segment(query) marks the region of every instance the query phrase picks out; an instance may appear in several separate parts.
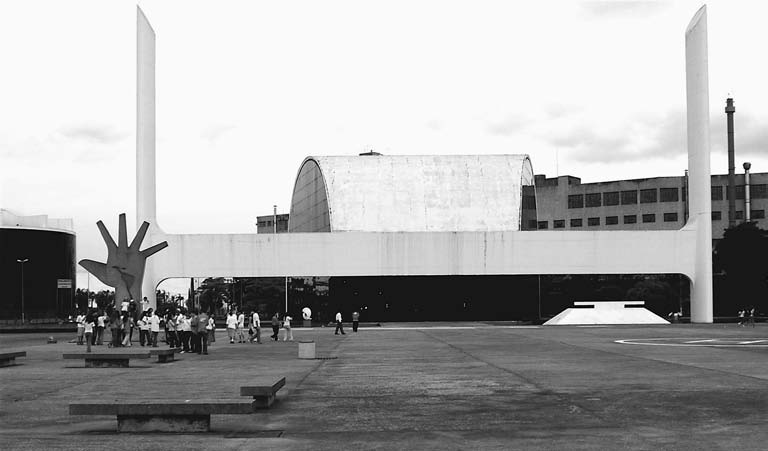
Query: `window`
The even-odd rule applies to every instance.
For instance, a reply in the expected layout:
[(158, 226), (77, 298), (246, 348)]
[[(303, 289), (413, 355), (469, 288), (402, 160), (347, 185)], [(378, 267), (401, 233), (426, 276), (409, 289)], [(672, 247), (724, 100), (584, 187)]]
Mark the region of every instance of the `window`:
[(599, 193), (590, 193), (585, 196), (586, 207), (600, 207), (601, 205), (601, 194)]
[(619, 202), (620, 196), (618, 191), (614, 192), (607, 192), (603, 193), (604, 205), (607, 206), (614, 206), (619, 205)]
[(618, 223), (618, 216), (607, 216), (605, 219), (606, 226), (607, 225), (617, 225)]
[[(737, 185), (733, 188), (735, 188), (735, 198), (738, 199), (745, 199), (745, 186), (743, 185)], [(727, 195), (726, 194), (726, 198), (729, 199)]]
[(764, 219), (765, 217), (765, 211), (763, 210), (751, 210), (751, 218), (752, 220), (759, 219)]
[(654, 187), (654, 189), (642, 189), (640, 192), (640, 203), (657, 203), (657, 191)]
[(723, 186), (712, 186), (711, 189), (711, 200), (714, 201), (722, 201), (723, 199)]
[(635, 215), (625, 215), (623, 218), (624, 224), (636, 224), (637, 222), (637, 216)]
[(553, 228), (557, 229), (561, 228), (565, 228), (565, 220), (554, 220), (553, 223)]
[(582, 219), (580, 218), (578, 219), (570, 219), (570, 227), (573, 228), (582, 227)]
[(633, 204), (637, 204), (637, 191), (635, 190), (630, 190), (626, 191), (621, 191), (621, 203), (622, 205)]
[(600, 218), (598, 217), (590, 217), (592, 218), (588, 218), (588, 226), (599, 226), (600, 224)]
[(753, 199), (757, 199), (768, 198), (768, 185), (764, 184), (756, 184), (750, 186), (750, 197)]
[(642, 217), (642, 222), (645, 223), (654, 223), (655, 221), (655, 214), (643, 214)]
[(569, 209), (576, 208), (583, 208), (584, 204), (584, 197), (581, 193), (577, 195), (569, 195), (568, 198), (568, 207)]
[(720, 211), (712, 211), (711, 213), (711, 217), (713, 221), (718, 221), (722, 219), (722, 212)]
[(538, 221), (538, 227), (536, 227), (540, 230), (543, 230), (548, 229), (548, 221)]
[(677, 222), (678, 220), (678, 213), (674, 212), (676, 213), (664, 213), (663, 218), (665, 223), (666, 222)]
[(660, 202), (677, 202), (679, 199), (679, 188), (660, 188)]

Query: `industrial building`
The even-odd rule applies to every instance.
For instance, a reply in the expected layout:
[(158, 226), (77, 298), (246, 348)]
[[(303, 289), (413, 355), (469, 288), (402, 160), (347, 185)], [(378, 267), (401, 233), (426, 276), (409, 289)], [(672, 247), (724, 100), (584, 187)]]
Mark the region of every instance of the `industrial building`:
[(59, 318), (65, 317), (72, 312), (76, 282), (75, 273), (76, 239), (71, 219), (58, 219), (50, 218), (46, 215), (24, 216), (18, 215), (3, 208), (0, 212), (0, 278), (3, 288), (3, 295), (0, 307), (0, 321), (7, 323), (16, 323), (22, 318), (27, 322), (52, 322)]

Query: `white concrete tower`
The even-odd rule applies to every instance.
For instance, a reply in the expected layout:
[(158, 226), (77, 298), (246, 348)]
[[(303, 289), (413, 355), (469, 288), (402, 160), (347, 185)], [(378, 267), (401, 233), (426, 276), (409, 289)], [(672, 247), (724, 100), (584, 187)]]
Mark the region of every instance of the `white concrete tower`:
[[(158, 235), (159, 229), (157, 224), (156, 205), (155, 144), (156, 140), (155, 101), (155, 33), (141, 9), (137, 5), (137, 95), (136, 140), (136, 223), (137, 230), (145, 220), (151, 224), (148, 234), (148, 244), (154, 244), (158, 241), (152, 237)], [(150, 307), (156, 308), (155, 290), (157, 283), (154, 276), (152, 259), (148, 259), (142, 284), (142, 294), (148, 299)]]
[(711, 195), (708, 69), (707, 12), (706, 5), (700, 8), (693, 17), (685, 32), (686, 52), (687, 131), (689, 182), (689, 221), (686, 227), (696, 230), (695, 247), (696, 251), (694, 273), (691, 290), (691, 321), (697, 323), (712, 323), (713, 318)]

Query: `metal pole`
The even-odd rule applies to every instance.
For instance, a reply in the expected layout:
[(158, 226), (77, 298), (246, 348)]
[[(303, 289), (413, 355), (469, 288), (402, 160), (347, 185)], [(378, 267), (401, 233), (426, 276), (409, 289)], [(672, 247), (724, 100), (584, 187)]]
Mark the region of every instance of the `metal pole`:
[(287, 315), (288, 309), (288, 277), (286, 277), (285, 280), (285, 311)]
[(17, 259), (17, 262), (21, 264), (21, 314), (22, 324), (26, 323), (25, 322), (25, 306), (24, 283), (24, 264), (30, 260), (27, 258), (24, 259)]
[(752, 165), (748, 162), (743, 163), (743, 167), (745, 171), (745, 213), (744, 217), (746, 222), (750, 222), (751, 218), (751, 210), (750, 187), (750, 175), (749, 171)]
[(277, 232), (277, 206), (275, 205), (273, 205), (273, 233), (276, 234)]
[(729, 227), (736, 226), (735, 209), (735, 166), (734, 133), (734, 126), (733, 117), (735, 112), (735, 108), (733, 104), (733, 99), (729, 97), (726, 101), (726, 106), (725, 110), (727, 117), (727, 139), (728, 161), (728, 179), (727, 192), (729, 212)]

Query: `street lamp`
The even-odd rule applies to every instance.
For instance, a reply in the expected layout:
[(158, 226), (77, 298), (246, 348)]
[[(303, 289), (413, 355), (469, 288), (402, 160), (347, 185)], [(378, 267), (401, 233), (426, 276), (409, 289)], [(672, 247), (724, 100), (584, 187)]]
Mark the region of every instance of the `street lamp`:
[(25, 303), (24, 294), (24, 263), (27, 263), (29, 261), (29, 257), (24, 259), (17, 259), (16, 261), (21, 264), (21, 310), (22, 324), (26, 323), (25, 322), (25, 308), (24, 301)]

